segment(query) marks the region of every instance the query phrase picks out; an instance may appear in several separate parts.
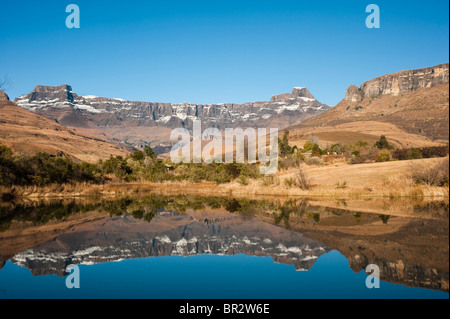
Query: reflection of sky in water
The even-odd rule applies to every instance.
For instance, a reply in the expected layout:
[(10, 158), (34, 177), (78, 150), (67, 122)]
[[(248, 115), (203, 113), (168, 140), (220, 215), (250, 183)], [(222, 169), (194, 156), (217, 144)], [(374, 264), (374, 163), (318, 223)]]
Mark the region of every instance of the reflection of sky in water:
[(186, 257), (178, 256), (141, 258), (80, 267), (80, 278), (81, 288), (68, 290), (65, 286), (65, 279), (54, 275), (39, 276), (33, 277), (29, 270), (8, 262), (0, 272), (0, 298), (165, 298), (170, 299), (201, 298), (281, 298), (285, 299), (314, 298), (449, 298), (448, 293), (419, 288), (412, 288), (382, 281), (379, 289), (369, 289), (365, 287), (366, 274), (362, 271), (356, 274), (350, 269), (346, 258), (336, 250), (319, 257), (310, 271), (295, 271), (293, 265), (274, 263), (270, 257), (259, 257), (240, 255), (229, 256), (203, 255)]

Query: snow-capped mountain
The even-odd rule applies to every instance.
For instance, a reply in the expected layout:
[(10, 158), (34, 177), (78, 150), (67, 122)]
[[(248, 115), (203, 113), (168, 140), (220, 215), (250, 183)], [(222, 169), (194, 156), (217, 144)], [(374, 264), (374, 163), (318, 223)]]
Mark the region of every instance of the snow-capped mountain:
[(174, 128), (179, 127), (192, 128), (193, 120), (200, 119), (203, 127), (216, 127), (220, 129), (239, 127), (276, 127), (280, 129), (305, 120), (326, 111), (329, 107), (316, 100), (306, 88), (296, 87), (292, 92), (273, 96), (270, 101), (262, 102), (252, 102), (241, 104), (226, 103), (214, 104), (201, 104), (185, 103), (179, 104), (129, 101), (117, 98), (111, 98), (92, 96), (80, 96), (73, 92), (71, 86), (67, 85), (55, 86), (37, 86), (31, 93), (17, 97), (14, 101), (21, 107), (56, 121), (63, 125), (83, 130), (90, 129), (89, 133), (108, 135), (114, 139), (139, 147), (169, 140), (169, 134), (159, 135), (157, 139), (149, 139), (150, 133), (141, 136), (140, 132), (155, 132), (155, 127)]

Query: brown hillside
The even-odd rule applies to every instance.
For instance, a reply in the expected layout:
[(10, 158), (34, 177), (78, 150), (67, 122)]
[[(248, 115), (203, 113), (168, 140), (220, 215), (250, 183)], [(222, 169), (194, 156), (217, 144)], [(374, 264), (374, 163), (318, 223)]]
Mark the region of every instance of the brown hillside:
[[(431, 88), (420, 88), (413, 92), (395, 96), (391, 95), (383, 95), (376, 97), (366, 97), (361, 101), (342, 100), (338, 105), (323, 113), (300, 124), (296, 128), (304, 128), (335, 127), (347, 123), (366, 122), (381, 122), (380, 127), (388, 123), (393, 124), (407, 133), (417, 135), (418, 140), (425, 137), (432, 141), (440, 142), (449, 140), (449, 84), (441, 84)], [(391, 132), (386, 131), (386, 136)]]
[(373, 121), (355, 121), (341, 124), (312, 127), (299, 125), (298, 126), (289, 128), (290, 132), (290, 144), (302, 147), (309, 135), (316, 135), (319, 139), (319, 147), (325, 147), (339, 143), (343, 145), (353, 144), (359, 141), (363, 141), (373, 145), (379, 139), (381, 135), (385, 135), (390, 143), (399, 148), (426, 147), (443, 145), (432, 141), (423, 135), (408, 133), (393, 124), (389, 123)]
[(67, 128), (55, 122), (19, 107), (13, 102), (4, 99), (0, 101), (0, 143), (9, 146), (18, 154), (33, 154), (39, 152), (47, 152), (54, 155), (64, 155), (72, 158), (89, 162), (95, 162), (101, 159), (109, 158), (110, 155), (126, 155), (130, 151), (119, 145), (116, 145), (92, 136), (80, 133), (75, 130)]

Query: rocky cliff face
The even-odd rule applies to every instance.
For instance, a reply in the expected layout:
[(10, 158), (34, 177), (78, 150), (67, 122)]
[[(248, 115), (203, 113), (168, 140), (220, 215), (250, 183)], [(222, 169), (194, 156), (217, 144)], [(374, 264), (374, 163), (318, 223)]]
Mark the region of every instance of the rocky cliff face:
[(445, 64), (441, 64), (436, 66), (412, 70), (401, 71), (393, 74), (384, 75), (363, 83), (359, 89), (354, 85), (349, 87), (346, 92), (345, 100), (352, 102), (360, 101), (367, 97), (377, 97), (381, 95), (390, 95), (397, 96), (402, 94), (409, 93), (420, 88), (430, 88), (440, 84), (445, 84), (449, 83), (449, 63)]
[[(30, 93), (16, 98), (15, 102), (22, 107), (56, 121), (63, 125), (78, 128), (87, 128), (93, 125), (101, 129), (106, 127), (110, 133), (115, 126), (122, 131), (130, 127), (164, 127), (171, 128), (184, 127), (190, 129), (194, 120), (201, 120), (203, 128), (216, 127), (220, 129), (240, 127), (276, 127), (280, 129), (292, 124), (297, 123), (321, 113), (330, 107), (317, 101), (306, 88), (294, 88), (291, 94), (284, 94), (272, 97), (271, 101), (265, 102), (253, 102), (242, 104), (223, 103), (206, 105), (189, 103), (178, 104), (130, 101), (114, 98), (109, 98), (93, 96), (78, 96), (68, 84), (55, 87), (45, 86), (38, 86)], [(129, 134), (125, 134), (129, 140), (133, 133), (129, 131)], [(113, 136), (120, 140), (120, 136)]]

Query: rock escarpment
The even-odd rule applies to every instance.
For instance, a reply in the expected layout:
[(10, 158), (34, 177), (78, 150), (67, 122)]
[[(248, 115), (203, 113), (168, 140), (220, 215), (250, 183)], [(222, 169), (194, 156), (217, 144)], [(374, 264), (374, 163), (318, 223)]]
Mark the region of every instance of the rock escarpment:
[(360, 101), (367, 97), (377, 97), (381, 95), (389, 95), (396, 96), (407, 93), (422, 88), (430, 88), (440, 84), (445, 84), (449, 83), (449, 64), (448, 63), (435, 66), (412, 70), (401, 71), (396, 73), (384, 75), (363, 83), (359, 89), (354, 85), (352, 85), (347, 89), (345, 99), (347, 101), (353, 102)]

